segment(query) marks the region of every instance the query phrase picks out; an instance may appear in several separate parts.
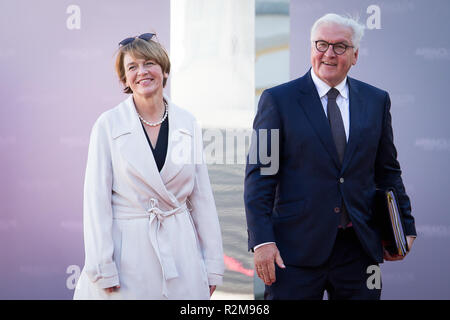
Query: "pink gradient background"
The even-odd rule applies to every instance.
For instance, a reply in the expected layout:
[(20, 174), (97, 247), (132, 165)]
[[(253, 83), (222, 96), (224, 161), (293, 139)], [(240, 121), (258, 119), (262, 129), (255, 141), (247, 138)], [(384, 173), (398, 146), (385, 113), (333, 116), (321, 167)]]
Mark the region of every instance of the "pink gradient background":
[[(115, 54), (118, 42), (126, 37), (148, 32), (157, 32), (159, 41), (169, 50), (170, 24), (170, 1), (149, 0), (143, 1), (89, 1), (85, 0), (69, 1), (1, 1), (0, 6), (0, 71), (2, 82), (0, 89), (1, 100), (0, 115), (0, 182), (0, 299), (70, 299), (74, 292), (65, 285), (69, 275), (65, 270), (71, 265), (83, 266), (84, 258), (82, 223), (82, 196), (89, 135), (93, 123), (102, 112), (113, 107), (126, 98), (121, 89), (114, 70)], [(70, 15), (65, 11), (73, 3), (81, 8), (81, 30), (69, 30), (66, 26), (66, 21)]]

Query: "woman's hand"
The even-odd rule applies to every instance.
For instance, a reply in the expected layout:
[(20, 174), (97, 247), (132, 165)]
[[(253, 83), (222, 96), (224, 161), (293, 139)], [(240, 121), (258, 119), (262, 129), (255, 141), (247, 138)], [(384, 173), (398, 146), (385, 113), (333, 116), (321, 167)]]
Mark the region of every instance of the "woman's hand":
[(107, 293), (111, 293), (115, 291), (117, 288), (117, 291), (120, 287), (120, 285), (118, 285), (113, 287), (107, 288), (105, 288), (105, 290)]
[(210, 295), (211, 297), (214, 291), (215, 291), (216, 287), (215, 285), (211, 285), (209, 286), (210, 290)]

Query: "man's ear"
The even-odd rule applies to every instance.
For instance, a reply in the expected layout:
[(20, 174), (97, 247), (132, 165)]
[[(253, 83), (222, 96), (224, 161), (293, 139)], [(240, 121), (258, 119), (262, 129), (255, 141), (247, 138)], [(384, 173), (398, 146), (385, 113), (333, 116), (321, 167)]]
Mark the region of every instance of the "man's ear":
[(354, 54), (352, 58), (352, 65), (355, 65), (357, 61), (359, 53), (359, 49), (357, 49)]

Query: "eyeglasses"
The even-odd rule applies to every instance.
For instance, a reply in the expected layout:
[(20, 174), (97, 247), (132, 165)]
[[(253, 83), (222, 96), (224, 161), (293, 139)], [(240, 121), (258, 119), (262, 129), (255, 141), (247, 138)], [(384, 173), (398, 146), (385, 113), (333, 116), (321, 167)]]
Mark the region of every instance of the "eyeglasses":
[(119, 47), (122, 46), (124, 46), (132, 42), (137, 38), (139, 38), (148, 41), (152, 39), (156, 34), (154, 33), (145, 33), (135, 37), (130, 37), (126, 38), (120, 42), (119, 43)]
[(341, 55), (345, 52), (347, 48), (354, 48), (354, 46), (350, 46), (343, 43), (329, 43), (323, 40), (317, 40), (316, 42), (315, 40), (315, 45), (316, 49), (320, 52), (326, 52), (331, 44), (335, 54), (340, 55)]

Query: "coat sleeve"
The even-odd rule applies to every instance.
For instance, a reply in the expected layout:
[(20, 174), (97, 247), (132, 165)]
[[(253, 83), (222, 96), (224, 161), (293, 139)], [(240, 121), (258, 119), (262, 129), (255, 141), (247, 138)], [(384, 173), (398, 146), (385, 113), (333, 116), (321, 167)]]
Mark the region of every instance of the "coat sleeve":
[(405, 227), (406, 235), (416, 236), (417, 235), (415, 227), (414, 218), (411, 214), (411, 205), (410, 200), (406, 192), (401, 176), (402, 172), (397, 157), (397, 153), (393, 139), (393, 133), (390, 109), (391, 105), (389, 96), (386, 92), (383, 126), (381, 137), (377, 153), (375, 164), (375, 182), (377, 187), (383, 189), (389, 187), (394, 187), (396, 191), (402, 213), (403, 222)]
[(84, 192), (83, 214), (85, 250), (85, 269), (89, 279), (102, 288), (107, 288), (119, 285), (119, 281), (118, 272), (113, 257), (114, 246), (112, 236), (112, 207), (111, 203), (112, 187), (112, 170), (110, 146), (110, 141), (101, 116), (95, 123), (91, 132), (85, 177)]
[(247, 160), (246, 171), (244, 186), (244, 197), (248, 236), (248, 249), (253, 250), (255, 246), (264, 243), (271, 242), (275, 242), (275, 237), (271, 218), (272, 214), (279, 175), (278, 170), (280, 164), (273, 166), (277, 169), (273, 172), (263, 172), (274, 163), (267, 164), (261, 157), (270, 153), (277, 163), (281, 158), (281, 153), (276, 154), (275, 150), (272, 150), (272, 146), (278, 146), (278, 152), (281, 152), (281, 120), (274, 100), (272, 96), (268, 91), (264, 91), (260, 99), (253, 125), (254, 130), (251, 144)]
[(190, 203), (191, 216), (195, 226), (200, 246), (205, 263), (208, 276), (209, 285), (221, 285), (224, 272), (224, 264), (222, 238), (220, 226), (209, 177), (206, 163), (204, 158), (202, 136), (200, 127), (195, 124), (195, 135), (194, 133), (195, 142), (194, 146), (196, 154), (201, 156), (201, 161), (196, 161), (195, 168), (195, 178), (193, 190), (188, 199)]

